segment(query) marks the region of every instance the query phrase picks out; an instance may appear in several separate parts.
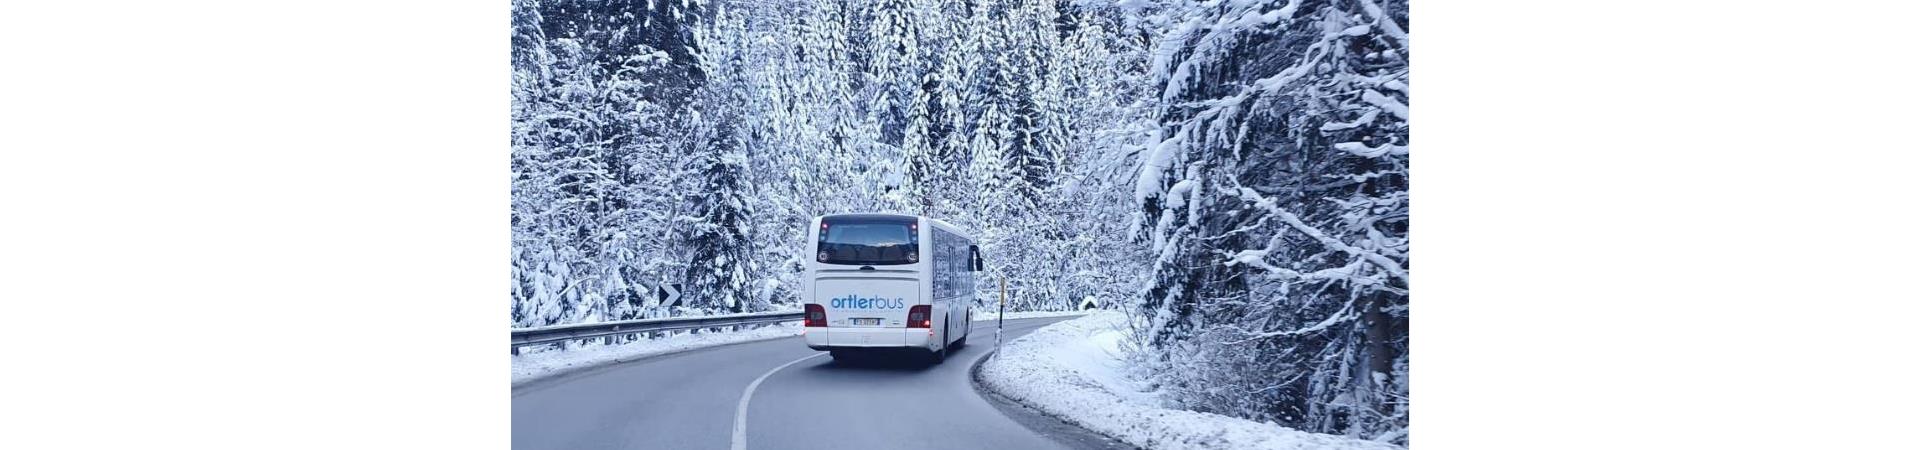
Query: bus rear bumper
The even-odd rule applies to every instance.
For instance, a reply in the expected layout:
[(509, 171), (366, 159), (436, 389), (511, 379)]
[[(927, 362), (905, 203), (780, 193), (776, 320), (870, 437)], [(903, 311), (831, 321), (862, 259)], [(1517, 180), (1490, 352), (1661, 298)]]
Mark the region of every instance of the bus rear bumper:
[(825, 350), (859, 348), (913, 348), (932, 349), (936, 338), (927, 328), (889, 328), (809, 327), (804, 329), (804, 339), (808, 347), (815, 350)]

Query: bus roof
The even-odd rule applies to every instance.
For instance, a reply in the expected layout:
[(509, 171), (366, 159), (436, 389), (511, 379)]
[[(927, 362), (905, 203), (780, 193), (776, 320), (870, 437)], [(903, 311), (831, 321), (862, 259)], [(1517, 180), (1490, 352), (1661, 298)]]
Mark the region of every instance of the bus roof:
[(847, 214), (830, 214), (821, 217), (824, 219), (851, 219), (855, 220), (866, 219), (910, 219), (920, 217), (914, 215), (887, 213), (849, 213)]
[(821, 216), (821, 220), (832, 219), (851, 219), (855, 220), (868, 219), (891, 219), (895, 220), (924, 218), (935, 225), (961, 235), (969, 240), (973, 239), (971, 233), (957, 226), (939, 219), (911, 214), (889, 213), (845, 213), (841, 214), (830, 214)]

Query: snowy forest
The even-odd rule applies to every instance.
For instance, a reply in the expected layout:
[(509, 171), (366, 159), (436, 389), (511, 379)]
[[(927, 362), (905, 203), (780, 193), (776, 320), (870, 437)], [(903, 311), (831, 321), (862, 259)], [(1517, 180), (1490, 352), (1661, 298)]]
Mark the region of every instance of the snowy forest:
[[(934, 216), (975, 232), (987, 259), (978, 297), (990, 308), (1004, 280), (1010, 310), (1069, 310), (1092, 304), (1133, 314), (1137, 373), (1178, 407), (1275, 423), (1302, 430), (1407, 444), (1409, 351), (1408, 16), (1405, 0), (954, 0), (514, 0), (512, 4), (511, 327), (797, 308), (809, 218), (837, 212), (896, 212)], [(665, 283), (683, 285), (682, 302), (662, 306), (655, 290)]]

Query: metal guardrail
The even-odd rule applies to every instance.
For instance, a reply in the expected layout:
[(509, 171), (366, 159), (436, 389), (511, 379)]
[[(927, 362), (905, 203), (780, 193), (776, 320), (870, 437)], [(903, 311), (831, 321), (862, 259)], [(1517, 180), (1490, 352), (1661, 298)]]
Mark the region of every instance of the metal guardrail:
[(511, 351), (516, 355), (520, 347), (579, 339), (655, 332), (732, 326), (769, 324), (802, 320), (804, 312), (794, 311), (688, 317), (643, 319), (609, 322), (561, 325), (511, 330)]

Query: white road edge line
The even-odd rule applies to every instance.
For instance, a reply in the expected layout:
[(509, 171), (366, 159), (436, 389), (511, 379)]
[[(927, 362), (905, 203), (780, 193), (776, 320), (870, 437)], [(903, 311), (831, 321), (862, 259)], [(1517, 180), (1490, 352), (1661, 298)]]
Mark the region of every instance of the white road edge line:
[(787, 367), (805, 360), (828, 354), (827, 352), (820, 352), (788, 362), (772, 369), (757, 378), (747, 386), (737, 405), (735, 418), (732, 429), (731, 450), (746, 450), (746, 417), (751, 398), (756, 389), (766, 378)]

